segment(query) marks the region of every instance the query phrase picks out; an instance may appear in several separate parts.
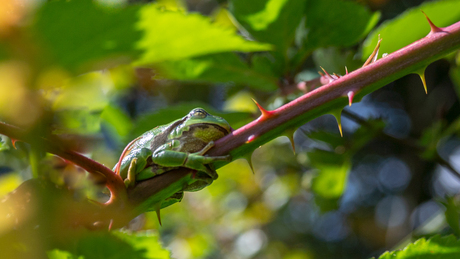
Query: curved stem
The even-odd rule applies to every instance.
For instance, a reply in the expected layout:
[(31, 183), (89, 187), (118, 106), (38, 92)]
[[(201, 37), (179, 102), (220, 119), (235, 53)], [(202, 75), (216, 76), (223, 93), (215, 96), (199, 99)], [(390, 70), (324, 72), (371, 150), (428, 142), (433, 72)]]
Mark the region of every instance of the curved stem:
[(67, 160), (81, 167), (90, 173), (100, 176), (104, 176), (106, 180), (106, 185), (111, 193), (111, 198), (107, 204), (111, 204), (126, 201), (127, 197), (126, 188), (123, 181), (119, 175), (115, 174), (112, 170), (101, 164), (76, 152), (68, 149), (60, 145), (63, 142), (58, 139), (49, 140), (45, 138), (38, 138), (30, 134), (26, 131), (15, 126), (2, 122), (0, 122), (0, 133), (13, 139), (26, 142), (39, 147), (50, 153), (54, 154)]

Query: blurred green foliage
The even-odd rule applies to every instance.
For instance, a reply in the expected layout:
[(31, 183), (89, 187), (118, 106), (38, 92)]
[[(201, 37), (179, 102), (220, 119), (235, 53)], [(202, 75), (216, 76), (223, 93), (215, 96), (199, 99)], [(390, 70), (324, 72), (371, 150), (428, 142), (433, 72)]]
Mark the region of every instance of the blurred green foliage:
[(411, 244), (406, 247), (401, 251), (387, 252), (380, 256), (379, 259), (398, 258), (409, 258), (414, 257), (422, 259), (427, 258), (433, 258), (434, 255), (436, 259), (437, 258), (446, 258), (444, 259), (453, 258), (457, 258), (460, 254), (460, 244), (458, 240), (453, 236), (448, 236), (442, 237), (437, 235), (427, 240), (422, 238)]
[[(278, 138), (255, 150), (251, 155), (255, 174), (245, 160), (239, 159), (219, 169), (219, 179), (201, 192), (186, 194), (182, 202), (162, 210), (163, 225), (160, 229), (155, 213), (142, 214), (123, 231), (102, 232), (83, 230), (65, 224), (85, 215), (85, 208), (74, 209), (79, 199), (105, 200), (97, 180), (71, 163), (45, 153), (39, 148), (17, 141), (15, 149), (10, 139), (3, 136), (0, 142), (0, 198), (9, 203), (0, 207), (0, 246), (9, 258), (30, 258), (31, 254), (38, 258), (292, 258), (370, 258), (422, 234), (459, 234), (457, 193), (460, 187), (459, 179), (439, 165), (459, 171), (459, 135), (460, 57), (458, 53), (429, 67), (427, 74), (429, 95), (425, 96), (418, 78), (405, 77), (353, 104), (342, 116), (344, 137), (340, 137), (335, 119), (331, 116), (320, 117), (301, 127), (294, 135), (295, 155), (287, 137)], [(223, 117), (236, 129), (257, 118), (259, 113), (250, 98), (254, 98), (265, 107), (276, 108), (305, 93), (296, 86), (300, 79), (315, 79), (320, 65), (331, 72), (344, 73), (344, 65), (351, 71), (359, 67), (375, 46), (377, 35), (384, 39), (379, 53), (390, 53), (426, 35), (429, 30), (420, 9), (426, 12), (435, 24), (444, 26), (460, 20), (459, 1), (430, 2), (414, 7), (422, 2), (378, 1), (311, 0), (195, 1), (163, 0), (152, 3), (145, 1), (38, 1), (23, 5), (15, 0), (4, 0), (0, 8), (0, 120), (27, 129), (39, 138), (55, 134), (68, 146), (112, 168), (126, 144), (147, 130), (182, 117), (195, 107), (202, 107), (212, 114)], [(383, 254), (382, 258), (431, 257), (426, 252), (433, 252), (440, 258), (458, 258), (458, 242), (456, 237), (435, 237), (431, 239), (421, 239), (402, 251)], [(361, 51), (358, 46), (370, 31)], [(397, 17), (391, 20), (379, 21), (381, 17)], [(76, 210), (82, 214), (68, 215)]]

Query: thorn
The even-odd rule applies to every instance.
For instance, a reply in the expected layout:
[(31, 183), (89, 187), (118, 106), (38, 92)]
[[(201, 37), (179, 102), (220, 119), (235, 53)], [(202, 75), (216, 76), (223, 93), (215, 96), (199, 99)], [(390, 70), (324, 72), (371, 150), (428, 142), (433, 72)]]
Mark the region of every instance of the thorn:
[(348, 75), (348, 70), (346, 65), (345, 68), (346, 75)]
[(341, 110), (339, 110), (332, 113), (332, 114), (336, 119), (338, 126), (338, 127), (341, 137), (343, 137), (342, 127), (341, 120)]
[(157, 216), (160, 226), (162, 226), (161, 218), (160, 214), (161, 206), (161, 202), (158, 202), (155, 206), (154, 204), (156, 215), (157, 213)]
[(320, 67), (326, 75), (328, 77), (332, 80), (334, 79), (324, 68), (320, 66)]
[(355, 95), (355, 92), (353, 91), (349, 91), (347, 95), (348, 96), (349, 106), (351, 106), (353, 102), (353, 99)]
[(425, 75), (425, 71), (426, 67), (423, 68), (419, 70), (420, 71), (414, 72), (419, 76), (421, 80), (426, 94), (427, 94), (427, 88)]
[(322, 73), (323, 72), (318, 71), (318, 74), (322, 77), (326, 76)]
[(264, 120), (269, 118), (273, 116), (274, 114), (274, 112), (272, 111), (268, 111), (265, 109), (259, 104), (258, 103), (255, 99), (252, 99), (257, 106), (261, 113), (261, 117), (259, 117), (259, 120)]
[(109, 232), (112, 228), (113, 226), (113, 219), (111, 219), (109, 224), (108, 228)]
[(254, 135), (250, 135), (245, 143), (250, 143), (255, 140), (256, 136)]
[(364, 67), (376, 61), (378, 57), (378, 55), (380, 44), (382, 40), (381, 38), (380, 40), (380, 34), (378, 37), (378, 41), (374, 50), (363, 65), (362, 67)]
[(335, 73), (332, 74), (337, 78), (340, 78), (341, 76)]
[(294, 129), (288, 129), (288, 131), (287, 129), (283, 135), (285, 135), (289, 140), (291, 144), (294, 154), (295, 156), (296, 152), (294, 138), (294, 134), (296, 130)]
[(337, 121), (338, 123), (338, 127), (341, 137), (343, 137), (343, 134), (341, 122), (339, 120)]
[(421, 11), (425, 16), (429, 24), (431, 29), (430, 33), (443, 32), (443, 30), (432, 23), (432, 22), (427, 15), (422, 9)]
[(248, 154), (247, 154), (241, 158), (245, 159), (247, 161), (250, 168), (254, 176), (255, 174), (255, 173), (252, 162), (252, 153)]
[(15, 149), (17, 149), (17, 147), (15, 145), (18, 140), (16, 139), (11, 138), (12, 144)]

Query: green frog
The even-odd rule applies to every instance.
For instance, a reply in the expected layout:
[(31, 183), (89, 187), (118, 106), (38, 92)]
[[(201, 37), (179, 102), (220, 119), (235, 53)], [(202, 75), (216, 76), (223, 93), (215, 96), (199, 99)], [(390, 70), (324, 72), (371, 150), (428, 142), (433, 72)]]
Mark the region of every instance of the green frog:
[(138, 181), (149, 179), (155, 176), (180, 167), (192, 169), (197, 171), (194, 175), (195, 181), (161, 203), (154, 208), (158, 214), (160, 209), (182, 200), (183, 195), (183, 191), (197, 191), (202, 189), (212, 183), (218, 176), (212, 165), (214, 161), (228, 161), (231, 159), (230, 155), (224, 156), (205, 156), (205, 153), (214, 146), (214, 141), (223, 137), (231, 132), (232, 128), (226, 120), (220, 117), (211, 115), (202, 108), (195, 108), (182, 118), (165, 125), (159, 126), (145, 133), (128, 144), (122, 153), (118, 163), (114, 166), (114, 171), (122, 177), (127, 187), (132, 187)]

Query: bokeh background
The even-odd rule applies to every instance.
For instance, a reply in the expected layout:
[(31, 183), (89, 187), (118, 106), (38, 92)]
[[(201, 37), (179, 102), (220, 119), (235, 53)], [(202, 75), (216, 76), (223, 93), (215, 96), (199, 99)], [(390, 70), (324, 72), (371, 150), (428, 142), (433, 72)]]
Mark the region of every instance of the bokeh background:
[[(163, 226), (159, 226), (154, 212), (141, 215), (128, 227), (134, 231), (152, 229), (157, 232), (164, 247), (170, 250), (173, 258), (368, 258), (379, 255), (386, 250), (399, 248), (421, 236), (430, 236), (438, 233), (459, 235), (456, 197), (460, 189), (460, 67), (460, 56), (458, 52), (428, 66), (426, 73), (428, 95), (424, 91), (418, 75), (408, 75), (368, 95), (350, 107), (346, 107), (342, 115), (343, 137), (339, 134), (335, 117), (326, 114), (307, 123), (294, 132), (295, 154), (287, 137), (279, 137), (255, 150), (252, 156), (254, 174), (245, 159), (239, 159), (219, 169), (219, 178), (210, 186), (199, 192), (186, 194), (182, 202), (162, 210)], [(39, 136), (52, 133), (61, 135), (73, 148), (110, 167), (116, 163), (123, 148), (129, 141), (156, 125), (164, 124), (183, 116), (194, 107), (201, 106), (211, 113), (226, 118), (235, 129), (259, 117), (259, 113), (251, 97), (272, 110), (304, 93), (295, 88), (296, 83), (316, 78), (320, 65), (329, 71), (344, 74), (343, 64), (352, 70), (362, 64), (362, 40), (350, 47), (316, 48), (300, 67), (301, 71), (287, 84), (295, 87), (271, 91), (249, 87), (242, 83), (228, 82), (212, 83), (195, 80), (172, 80), (151, 68), (121, 65), (75, 77), (68, 69), (42, 61), (40, 44), (29, 40), (36, 31), (26, 29), (38, 19), (43, 1), (25, 1), (20, 4), (7, 0), (2, 12), (0, 3), (0, 120), (29, 129)], [(72, 164), (17, 141), (15, 149), (7, 136), (3, 136), (0, 148), (0, 196), (5, 195), (25, 180), (35, 177), (43, 177), (80, 190), (97, 199), (100, 190), (89, 181), (83, 171)], [(164, 6), (199, 13), (228, 24), (228, 1), (200, 0), (174, 1), (159, 1)], [(356, 2), (381, 15), (378, 25), (428, 1), (375, 0)], [(150, 1), (121, 1), (107, 1), (115, 5), (140, 5)], [(10, 227), (4, 224), (0, 221), (0, 234)], [(45, 69), (37, 69), (40, 64), (50, 65)], [(252, 54), (240, 54), (244, 60)]]

